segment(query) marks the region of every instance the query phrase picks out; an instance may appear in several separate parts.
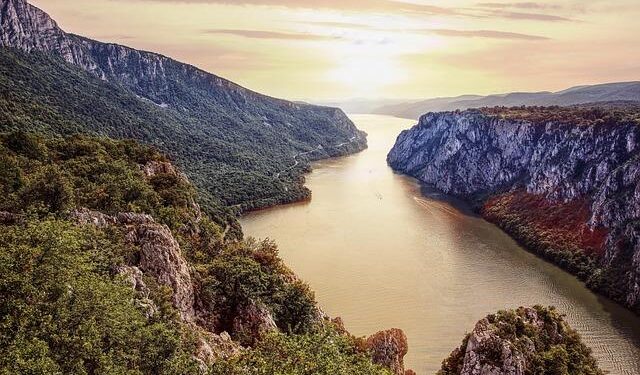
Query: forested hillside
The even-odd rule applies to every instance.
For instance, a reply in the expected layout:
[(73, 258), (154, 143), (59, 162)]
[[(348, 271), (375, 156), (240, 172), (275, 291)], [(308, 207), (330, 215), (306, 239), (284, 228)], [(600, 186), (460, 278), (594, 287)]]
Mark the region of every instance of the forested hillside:
[(132, 142), (80, 136), (63, 139), (17, 132), (0, 135), (0, 192), (4, 198), (0, 203), (0, 266), (3, 276), (0, 281), (0, 374), (88, 374), (111, 373), (146, 374), (314, 373), (325, 374), (383, 374), (389, 372), (371, 362), (371, 352), (377, 350), (350, 336), (340, 325), (329, 322), (317, 308), (312, 291), (281, 263), (274, 243), (237, 239), (199, 210), (194, 188), (158, 151)]
[[(179, 165), (202, 192), (206, 202), (240, 210), (259, 208), (309, 198), (310, 192), (303, 186), (302, 176), (310, 160), (354, 153), (366, 147), (366, 135), (358, 130), (341, 110), (282, 100), (257, 93), (217, 76), (158, 54), (92, 40), (64, 32), (46, 13), (22, 0), (1, 0), (0, 5), (0, 65), (2, 131), (19, 129), (45, 131), (52, 134), (65, 135), (78, 132), (88, 132), (118, 138), (132, 138), (142, 142), (156, 145)], [(294, 169), (294, 156), (303, 153)]]
[[(314, 149), (309, 145), (326, 144), (326, 149), (307, 155), (311, 158), (338, 155), (359, 149), (363, 144), (360, 138), (350, 144), (351, 133), (323, 129), (324, 135), (317, 135), (316, 130), (306, 133), (303, 128), (294, 130), (301, 137), (308, 138), (308, 144), (301, 141), (291, 143), (282, 132), (274, 132), (270, 125), (240, 126), (223, 118), (213, 119), (214, 112), (207, 112), (206, 101), (201, 102), (202, 113), (196, 114), (160, 107), (147, 100), (141, 99), (120, 86), (103, 81), (55, 57), (37, 53), (28, 54), (14, 49), (0, 49), (0, 116), (0, 130), (7, 131), (21, 129), (60, 135), (79, 133), (99, 134), (117, 138), (131, 138), (158, 146), (180, 165), (201, 190), (208, 205), (231, 206), (240, 205), (244, 210), (307, 198), (310, 192), (302, 186), (302, 174), (307, 168), (305, 163), (276, 177), (277, 173), (287, 170), (294, 162), (293, 155)], [(345, 144), (332, 149), (327, 145)], [(337, 110), (326, 108), (327, 113)], [(317, 126), (318, 122), (307, 125)]]

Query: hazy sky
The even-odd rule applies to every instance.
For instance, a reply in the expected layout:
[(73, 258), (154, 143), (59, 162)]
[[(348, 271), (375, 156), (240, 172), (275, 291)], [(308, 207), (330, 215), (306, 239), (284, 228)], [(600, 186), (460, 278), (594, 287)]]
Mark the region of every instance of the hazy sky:
[(576, 0), (513, 2), (459, 0), (439, 1), (401, 0), (37, 0), (29, 1), (51, 14), (66, 31), (105, 41), (114, 42), (161, 53), (195, 65), (255, 90), (271, 95), (290, 99), (321, 100), (361, 97), (372, 98), (421, 98), (472, 93), (482, 94), (511, 91), (559, 90), (573, 85), (640, 79), (640, 0)]

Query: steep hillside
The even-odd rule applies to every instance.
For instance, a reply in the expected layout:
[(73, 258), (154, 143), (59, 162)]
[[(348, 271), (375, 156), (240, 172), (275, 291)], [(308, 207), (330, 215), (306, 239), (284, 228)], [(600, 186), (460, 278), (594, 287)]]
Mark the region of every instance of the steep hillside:
[(275, 243), (236, 239), (198, 208), (195, 191), (187, 179), (158, 151), (132, 142), (89, 137), (47, 138), (18, 132), (0, 135), (0, 273), (0, 374), (206, 374), (257, 373), (380, 374), (401, 373), (393, 364), (401, 363), (406, 350), (398, 351), (394, 343), (359, 340), (349, 335), (338, 321), (332, 322), (317, 308), (313, 292), (280, 261)]
[[(21, 0), (0, 0), (0, 26), (2, 101), (1, 106), (3, 119), (0, 130), (31, 129), (64, 135), (74, 132), (89, 132), (120, 138), (131, 138), (156, 145), (169, 154), (205, 194), (205, 198), (222, 206), (240, 209), (253, 209), (308, 198), (310, 193), (302, 184), (302, 175), (311, 160), (347, 154), (366, 148), (365, 134), (357, 130), (351, 121), (338, 109), (284, 101), (253, 92), (224, 79), (158, 54), (141, 51), (118, 45), (102, 43), (63, 32), (47, 14)], [(301, 163), (294, 165), (297, 154)]]
[(487, 96), (469, 95), (447, 98), (438, 98), (421, 101), (390, 105), (377, 108), (373, 113), (396, 116), (397, 117), (416, 119), (428, 112), (462, 110), (473, 108), (500, 106), (568, 106), (580, 104), (619, 101), (640, 102), (640, 82), (621, 82), (592, 85), (579, 86), (556, 92), (521, 92), (491, 95)]
[(520, 308), (489, 315), (477, 323), (472, 331), (465, 337), (461, 346), (453, 351), (451, 355), (443, 361), (443, 365), (438, 375), (510, 374), (516, 375), (533, 374), (539, 375), (548, 374), (564, 374), (599, 375), (603, 374), (591, 354), (591, 350), (582, 343), (576, 331), (569, 327), (562, 315), (553, 308), (534, 307), (532, 308)]
[(400, 134), (388, 157), (389, 164), (396, 170), (410, 175), (446, 193), (459, 196), (475, 202), (483, 215), (503, 228), (530, 249), (586, 280), (588, 285), (640, 313), (640, 249), (638, 245), (640, 216), (640, 174), (640, 110), (624, 108), (529, 108), (497, 108), (454, 112), (430, 113), (422, 117), (418, 125)]

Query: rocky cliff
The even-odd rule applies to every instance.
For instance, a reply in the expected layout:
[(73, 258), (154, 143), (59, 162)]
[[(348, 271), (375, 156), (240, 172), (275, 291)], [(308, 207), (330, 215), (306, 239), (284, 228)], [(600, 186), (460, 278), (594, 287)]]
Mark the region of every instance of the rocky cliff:
[(551, 108), (486, 109), (457, 112), (430, 113), (422, 116), (418, 125), (400, 134), (388, 157), (390, 166), (444, 192), (473, 201), (485, 217), (501, 226), (532, 250), (584, 278), (590, 286), (619, 301), (635, 311), (640, 311), (640, 251), (637, 231), (640, 206), (640, 186), (638, 178), (640, 137), (637, 109)]
[(499, 375), (552, 374), (574, 374), (595, 375), (602, 374), (588, 348), (582, 344), (578, 335), (552, 307), (548, 309), (538, 306), (531, 308), (521, 308), (509, 311), (502, 311), (488, 316), (477, 323), (474, 328), (465, 338), (461, 346), (453, 351), (449, 357), (443, 361), (443, 366), (437, 375), (475, 375), (494, 374)]

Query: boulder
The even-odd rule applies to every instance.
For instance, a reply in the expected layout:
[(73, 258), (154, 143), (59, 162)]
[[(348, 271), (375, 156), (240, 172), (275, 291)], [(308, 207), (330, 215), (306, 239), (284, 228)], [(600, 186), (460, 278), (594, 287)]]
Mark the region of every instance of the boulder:
[(366, 347), (371, 353), (373, 362), (390, 369), (394, 375), (404, 375), (405, 373), (403, 357), (408, 353), (408, 345), (406, 336), (402, 330), (395, 328), (379, 332), (366, 339)]
[(253, 301), (249, 301), (247, 305), (238, 309), (232, 324), (232, 332), (235, 339), (239, 341), (243, 345), (252, 345), (266, 334), (273, 331), (277, 330), (277, 326), (270, 311), (264, 304)]

